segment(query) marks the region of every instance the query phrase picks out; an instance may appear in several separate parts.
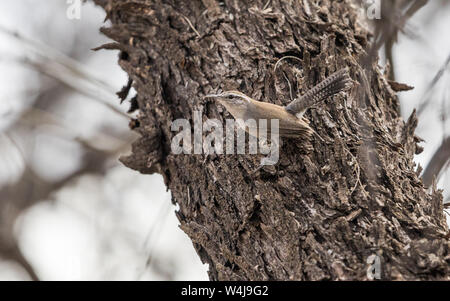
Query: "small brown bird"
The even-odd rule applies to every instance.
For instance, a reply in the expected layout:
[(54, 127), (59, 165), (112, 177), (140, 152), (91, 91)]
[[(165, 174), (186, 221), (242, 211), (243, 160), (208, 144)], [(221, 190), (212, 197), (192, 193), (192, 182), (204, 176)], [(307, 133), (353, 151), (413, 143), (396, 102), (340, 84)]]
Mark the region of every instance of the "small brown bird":
[[(303, 119), (303, 115), (307, 109), (319, 103), (336, 94), (349, 88), (352, 81), (348, 73), (348, 68), (344, 68), (334, 73), (304, 94), (300, 98), (293, 100), (288, 106), (281, 106), (255, 100), (238, 91), (226, 91), (219, 94), (212, 94), (204, 96), (217, 99), (231, 114), (236, 119), (240, 119), (244, 121), (251, 119), (256, 121), (259, 126), (260, 120), (267, 119), (268, 135), (270, 135), (270, 120), (275, 119), (279, 120), (279, 136), (284, 137), (305, 139), (310, 137), (312, 131), (307, 122)], [(247, 132), (251, 133), (251, 128), (246, 128)]]

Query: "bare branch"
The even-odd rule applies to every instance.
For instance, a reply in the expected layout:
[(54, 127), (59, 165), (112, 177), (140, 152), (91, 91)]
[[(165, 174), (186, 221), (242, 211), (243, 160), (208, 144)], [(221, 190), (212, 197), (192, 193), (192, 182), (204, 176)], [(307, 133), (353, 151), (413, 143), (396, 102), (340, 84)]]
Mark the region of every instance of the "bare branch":
[(438, 178), (441, 171), (445, 165), (450, 159), (450, 136), (443, 141), (441, 145), (436, 151), (432, 157), (425, 170), (422, 177), (425, 186), (430, 186), (434, 178)]
[(427, 88), (424, 96), (423, 96), (421, 101), (418, 106), (417, 113), (419, 115), (423, 112), (430, 103), (430, 98), (432, 94), (431, 92), (437, 83), (443, 75), (445, 71), (448, 67), (450, 64), (450, 53), (445, 62), (435, 75), (430, 83)]
[(94, 100), (99, 101), (118, 114), (127, 118), (129, 118), (127, 114), (118, 109), (111, 104), (111, 100), (118, 99), (114, 88), (97, 77), (84, 66), (75, 60), (46, 45), (26, 38), (17, 33), (0, 26), (0, 31), (14, 38), (33, 54), (37, 57), (29, 56), (18, 61), (33, 67), (36, 70), (48, 76), (61, 82), (69, 87)]

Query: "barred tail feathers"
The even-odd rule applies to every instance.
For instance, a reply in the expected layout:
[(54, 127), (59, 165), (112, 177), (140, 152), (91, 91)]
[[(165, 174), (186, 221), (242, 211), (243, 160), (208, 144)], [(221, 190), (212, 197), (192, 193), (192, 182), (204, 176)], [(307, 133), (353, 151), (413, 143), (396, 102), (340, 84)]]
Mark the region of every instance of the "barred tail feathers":
[(348, 68), (344, 68), (327, 77), (327, 78), (309, 90), (303, 95), (299, 98), (290, 103), (285, 109), (291, 113), (303, 115), (303, 114), (308, 108), (317, 104), (336, 94), (349, 88), (352, 81), (350, 77), (348, 72)]

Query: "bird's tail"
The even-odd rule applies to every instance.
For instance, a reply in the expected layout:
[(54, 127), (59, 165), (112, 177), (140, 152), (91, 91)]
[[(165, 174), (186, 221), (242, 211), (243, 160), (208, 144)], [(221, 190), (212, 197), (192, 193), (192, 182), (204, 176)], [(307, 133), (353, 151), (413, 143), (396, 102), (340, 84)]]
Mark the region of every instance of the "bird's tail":
[(352, 81), (350, 77), (348, 72), (348, 68), (346, 67), (334, 73), (329, 76), (324, 80), (309, 90), (303, 95), (299, 98), (291, 102), (285, 109), (291, 113), (303, 115), (303, 114), (308, 108), (317, 104), (338, 93), (347, 89), (351, 86)]

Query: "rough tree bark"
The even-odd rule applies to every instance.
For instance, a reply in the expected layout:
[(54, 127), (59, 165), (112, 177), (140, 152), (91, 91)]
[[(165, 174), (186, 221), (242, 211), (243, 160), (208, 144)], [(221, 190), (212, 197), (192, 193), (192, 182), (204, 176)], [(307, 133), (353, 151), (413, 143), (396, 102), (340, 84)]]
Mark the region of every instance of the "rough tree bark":
[[(94, 0), (106, 10), (112, 24), (100, 30), (115, 41), (99, 48), (120, 49), (119, 64), (130, 75), (130, 84), (119, 94), (124, 99), (132, 83), (138, 94), (132, 101), (132, 110), (139, 109), (139, 115), (130, 124), (142, 137), (133, 144), (132, 154), (121, 159), (124, 164), (143, 173), (161, 173), (179, 208), (177, 214), (183, 230), (189, 235), (202, 261), (209, 264), (209, 277), (214, 280), (282, 280), (367, 279), (368, 257), (374, 253), (381, 258), (381, 279), (449, 279), (450, 251), (441, 193), (435, 190), (427, 192), (418, 176), (413, 157), (421, 148), (416, 145), (420, 140), (413, 134), (418, 121), (414, 113), (406, 122), (400, 116), (398, 98), (375, 62), (363, 69), (370, 43), (370, 34), (356, 4), (352, 1), (310, 0), (283, 1), (191, 0)], [(231, 118), (222, 108), (203, 99), (204, 95), (222, 89), (236, 89), (256, 99), (281, 104), (289, 103), (289, 81), (294, 92), (302, 93), (334, 71), (349, 66), (356, 86), (349, 94), (337, 96), (306, 114), (312, 127), (322, 139), (315, 136), (309, 142), (283, 139), (279, 164), (257, 170), (261, 158), (256, 155), (173, 155), (169, 144), (176, 133), (170, 130), (171, 122), (179, 117), (192, 121), (193, 110), (203, 110), (203, 118)], [(281, 57), (290, 55), (300, 60), (286, 59), (275, 72), (273, 67)]]

